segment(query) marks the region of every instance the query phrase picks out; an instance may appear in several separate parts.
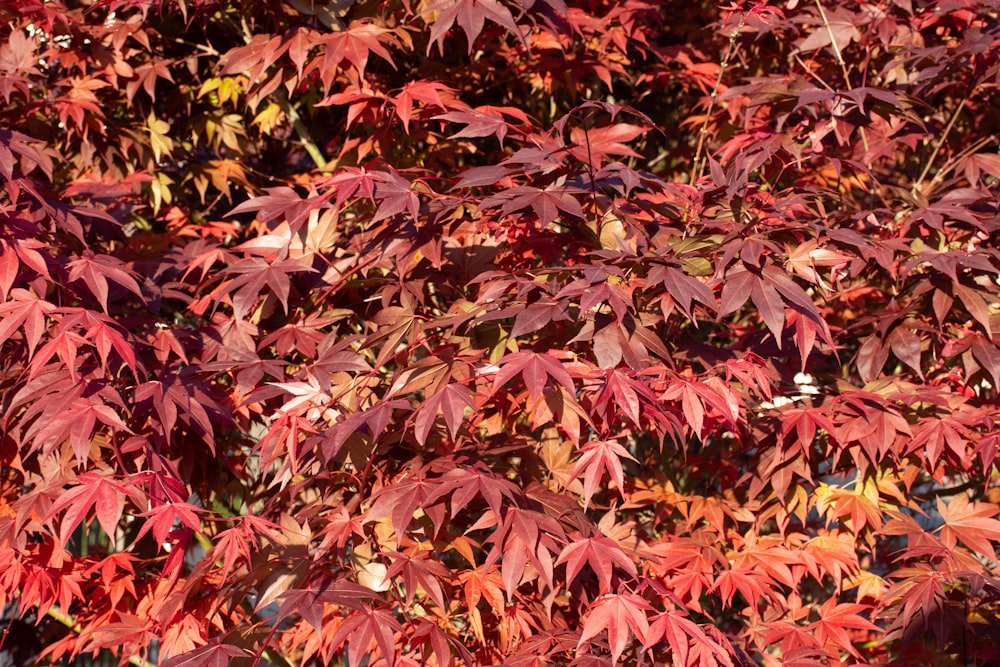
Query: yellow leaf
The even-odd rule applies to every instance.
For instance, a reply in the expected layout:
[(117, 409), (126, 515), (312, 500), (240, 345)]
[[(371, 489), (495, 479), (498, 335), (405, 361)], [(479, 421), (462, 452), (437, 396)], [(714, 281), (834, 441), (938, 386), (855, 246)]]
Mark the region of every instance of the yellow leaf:
[(151, 113), (147, 120), (147, 129), (150, 135), (150, 145), (153, 151), (156, 161), (159, 162), (164, 154), (169, 155), (172, 151), (174, 146), (173, 141), (168, 135), (170, 127), (167, 122), (157, 119), (155, 114)]
[(169, 176), (161, 172), (156, 174), (156, 177), (150, 182), (150, 186), (153, 203), (154, 214), (158, 212), (163, 203), (170, 204), (172, 201), (172, 195), (170, 187), (174, 182)]
[(269, 135), (279, 126), (285, 121), (285, 114), (279, 105), (271, 101), (267, 106), (254, 117), (252, 124), (258, 127), (262, 134)]

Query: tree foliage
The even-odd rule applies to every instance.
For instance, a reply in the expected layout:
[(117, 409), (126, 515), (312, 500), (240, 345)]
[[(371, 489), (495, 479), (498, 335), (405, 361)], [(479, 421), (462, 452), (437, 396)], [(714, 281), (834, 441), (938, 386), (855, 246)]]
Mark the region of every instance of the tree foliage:
[(0, 606), (38, 625), (46, 640), (39, 664), (108, 650), (124, 662), (158, 661), (167, 667), (270, 662), (279, 665), (673, 664), (677, 665), (990, 664), (1000, 662), (998, 419), (1000, 9), (990, 0), (791, 0), (777, 5), (587, 0), (3, 0), (0, 55)]

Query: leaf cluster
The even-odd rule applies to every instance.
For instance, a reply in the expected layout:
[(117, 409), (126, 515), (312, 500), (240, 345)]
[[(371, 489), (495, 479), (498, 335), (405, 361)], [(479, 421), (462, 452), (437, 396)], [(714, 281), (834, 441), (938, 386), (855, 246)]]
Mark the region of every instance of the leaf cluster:
[(646, 665), (992, 664), (999, 662), (1000, 417), (1000, 115), (1000, 16), (994, 2), (826, 1), (719, 5), (631, 0), (56, 0), (0, 2), (0, 606), (45, 637), (35, 665), (103, 653), (129, 664), (196, 665)]

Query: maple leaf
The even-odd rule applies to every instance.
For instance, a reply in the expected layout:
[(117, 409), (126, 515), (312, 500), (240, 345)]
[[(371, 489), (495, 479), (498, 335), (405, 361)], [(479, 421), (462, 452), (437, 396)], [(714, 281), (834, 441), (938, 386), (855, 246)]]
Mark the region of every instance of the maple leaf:
[(387, 569), (385, 578), (401, 575), (407, 603), (411, 603), (420, 587), (427, 595), (441, 610), (448, 609), (443, 584), (451, 579), (451, 571), (425, 551), (413, 554), (409, 553), (389, 552), (385, 554), (392, 562)]
[[(807, 556), (806, 564), (813, 576), (817, 581), (821, 580), (823, 573), (827, 574), (838, 584), (843, 581), (846, 575), (857, 573), (860, 569), (858, 556), (853, 547), (852, 541), (849, 535), (841, 536), (835, 533), (827, 535), (821, 534), (809, 540), (804, 546), (803, 553)], [(887, 531), (891, 522), (887, 522), (882, 531)]]
[(292, 233), (296, 232), (306, 222), (313, 211), (321, 210), (330, 206), (330, 194), (325, 195), (314, 192), (304, 198), (291, 188), (287, 187), (264, 188), (265, 195), (253, 197), (243, 202), (228, 212), (226, 216), (233, 216), (256, 211), (258, 220), (265, 223), (281, 219), (287, 221)]
[(683, 378), (671, 383), (660, 398), (664, 400), (675, 400), (680, 398), (684, 416), (691, 430), (698, 437), (702, 439), (707, 407), (714, 409), (718, 415), (735, 427), (740, 418), (739, 401), (730, 387), (718, 381), (718, 378), (709, 377), (704, 382), (687, 380)]
[(164, 544), (169, 533), (174, 529), (175, 523), (189, 530), (197, 532), (200, 528), (200, 521), (197, 514), (204, 510), (200, 508), (185, 502), (169, 502), (154, 506), (148, 511), (137, 515), (146, 518), (136, 538), (136, 542), (152, 530), (153, 539), (159, 544)]
[(57, 356), (69, 373), (74, 379), (78, 378), (77, 355), (80, 345), (85, 344), (86, 340), (78, 334), (67, 329), (56, 332), (47, 343), (41, 347), (37, 354), (33, 358), (29, 367), (29, 376), (33, 377), (39, 374), (53, 356)]
[(993, 560), (997, 559), (994, 544), (1000, 541), (1000, 520), (994, 518), (1000, 511), (1000, 506), (993, 503), (970, 502), (964, 494), (958, 494), (947, 504), (940, 496), (937, 501), (937, 506), (945, 525), (940, 527), (940, 537), (945, 546), (950, 549), (954, 549), (959, 540), (976, 552), (988, 556)]
[(923, 449), (931, 468), (936, 466), (942, 454), (948, 453), (956, 458), (964, 466), (970, 465), (971, 459), (969, 449), (971, 433), (965, 424), (958, 420), (950, 417), (928, 417), (917, 423), (913, 428), (913, 437), (907, 445), (907, 451), (919, 451)]
[[(727, 272), (722, 292), (719, 313), (720, 318), (738, 310), (749, 298), (757, 306), (760, 316), (774, 337), (779, 349), (782, 344), (782, 333), (786, 319), (786, 310), (791, 310), (803, 324), (808, 326), (813, 338), (817, 332), (826, 343), (833, 345), (832, 334), (809, 296), (773, 264), (768, 264), (759, 273), (745, 268)], [(800, 352), (804, 363), (812, 344), (807, 347), (803, 346)]]
[(57, 310), (56, 306), (28, 291), (20, 288), (16, 288), (11, 291), (10, 300), (0, 304), (0, 315), (4, 316), (0, 324), (0, 345), (11, 338), (16, 332), (20, 331), (24, 337), (28, 347), (28, 357), (32, 356), (40, 341), (45, 330), (45, 318)]
[(172, 138), (167, 134), (170, 130), (170, 124), (157, 118), (155, 112), (151, 112), (146, 122), (147, 127), (147, 131), (150, 137), (150, 147), (153, 152), (155, 160), (159, 162), (164, 155), (170, 156), (174, 149), (174, 143)]
[(530, 396), (537, 399), (541, 396), (545, 386), (547, 378), (551, 377), (572, 395), (576, 393), (573, 379), (563, 366), (552, 353), (538, 353), (531, 351), (523, 351), (505, 356), (494, 378), (493, 391), (495, 392), (519, 374)]
[(324, 455), (328, 460), (332, 460), (351, 436), (366, 430), (369, 436), (373, 439), (379, 438), (385, 431), (396, 409), (410, 409), (410, 403), (405, 400), (398, 399), (380, 402), (366, 410), (349, 415), (326, 430), (322, 437), (322, 447)]
[(642, 415), (656, 410), (658, 402), (654, 393), (643, 383), (636, 380), (620, 370), (611, 368), (607, 370), (605, 386), (598, 396), (597, 402), (610, 408), (613, 406), (621, 410), (637, 427), (641, 425)]
[(218, 641), (213, 641), (207, 644), (180, 655), (174, 656), (164, 661), (163, 667), (229, 667), (231, 659), (253, 657), (252, 653), (247, 649)]
[(276, 542), (280, 541), (278, 534), (280, 527), (268, 520), (260, 517), (248, 514), (239, 517), (233, 520), (234, 526), (221, 531), (216, 535), (214, 544), (209, 554), (212, 563), (221, 558), (223, 562), (223, 578), (227, 575), (239, 558), (243, 558), (247, 565), (251, 565), (251, 556), (253, 551), (258, 548), (260, 538), (263, 537)]
[(226, 413), (205, 390), (203, 386), (187, 377), (168, 375), (161, 381), (151, 381), (140, 384), (135, 389), (135, 414), (148, 414), (153, 411), (159, 418), (158, 425), (166, 439), (170, 440), (178, 419), (202, 438), (214, 453), (215, 443), (212, 416), (221, 421), (226, 421)]
[[(695, 664), (693, 660), (688, 660), (691, 653), (702, 653), (702, 659), (696, 664), (707, 664), (705, 658), (715, 659), (716, 664), (728, 667), (734, 667), (734, 663), (725, 647), (708, 636), (702, 628), (691, 620), (682, 611), (668, 610), (654, 616), (644, 643), (647, 649), (662, 640), (667, 642), (674, 657), (675, 664), (685, 666)], [(695, 649), (691, 650), (694, 643)]]
[(319, 38), (316, 43), (325, 47), (323, 66), (321, 72), (325, 86), (329, 89), (338, 66), (344, 60), (350, 61), (360, 75), (364, 75), (370, 54), (374, 53), (390, 64), (395, 69), (395, 64), (389, 52), (381, 41), (391, 41), (392, 31), (374, 24), (353, 21), (346, 29)]
[(133, 75), (126, 85), (126, 98), (130, 105), (137, 91), (142, 88), (154, 103), (156, 100), (156, 85), (157, 79), (163, 79), (174, 84), (172, 75), (165, 62), (159, 61), (154, 61), (139, 65), (133, 69)]
[(48, 519), (65, 510), (60, 526), (60, 539), (63, 544), (67, 544), (73, 531), (83, 522), (87, 514), (93, 509), (98, 520), (107, 535), (114, 536), (124, 507), (126, 497), (130, 497), (138, 503), (142, 503), (142, 496), (131, 483), (88, 472), (80, 475), (77, 480), (80, 484), (59, 497), (49, 511)]
[(870, 461), (878, 461), (890, 452), (899, 432), (912, 438), (912, 432), (905, 418), (887, 405), (883, 398), (874, 394), (859, 391), (842, 395), (844, 410), (839, 416), (842, 420), (838, 425), (836, 433), (838, 439), (842, 442), (858, 441)]
[(632, 593), (606, 594), (592, 604), (584, 624), (577, 647), (577, 651), (586, 643), (604, 631), (608, 632), (608, 641), (612, 656), (612, 662), (616, 664), (633, 636), (639, 643), (645, 643), (650, 633), (650, 628), (646, 612), (654, 610), (644, 599)]
[(570, 133), (570, 138), (573, 145), (569, 151), (580, 162), (591, 165), (596, 169), (600, 169), (609, 155), (640, 157), (638, 153), (624, 144), (641, 136), (647, 132), (649, 128), (625, 123), (618, 123), (613, 125), (589, 129), (574, 127)]
[(269, 262), (261, 258), (248, 257), (223, 270), (225, 274), (237, 274), (238, 277), (227, 281), (222, 290), (223, 294), (231, 294), (236, 319), (243, 319), (256, 302), (265, 286), (270, 288), (287, 314), (288, 310), (288, 302), (291, 286), (289, 274), (299, 272), (314, 272), (312, 268), (303, 264), (299, 260), (288, 259), (276, 260)]
[(560, 554), (554, 565), (567, 564), (566, 577), (568, 586), (574, 580), (584, 564), (588, 564), (598, 577), (601, 593), (607, 593), (611, 592), (613, 565), (617, 565), (634, 577), (638, 574), (635, 565), (615, 541), (603, 536), (580, 539), (567, 545)]
[(456, 20), (466, 35), (468, 44), (468, 51), (471, 55), (475, 41), (483, 29), (487, 18), (502, 26), (523, 41), (523, 37), (509, 9), (496, 0), (437, 0), (425, 9), (425, 15), (437, 16), (431, 26), (427, 52), (429, 55), (431, 46), (437, 43), (440, 52), (444, 54), (444, 37)]
[(610, 475), (623, 499), (625, 498), (625, 491), (624, 472), (621, 459), (625, 458), (638, 462), (626, 449), (615, 440), (596, 440), (588, 443), (581, 448), (581, 455), (570, 474), (570, 478), (576, 478), (584, 472), (584, 507), (587, 507), (602, 478), (605, 471)]
[(470, 137), (496, 136), (501, 145), (510, 129), (514, 127), (504, 116), (511, 116), (523, 123), (529, 123), (528, 116), (521, 110), (515, 107), (496, 107), (489, 105), (476, 106), (478, 107), (464, 109), (434, 116), (434, 120), (444, 120), (455, 123), (465, 124), (464, 128), (455, 134), (451, 135), (451, 139)]
[(15, 155), (41, 168), (51, 180), (52, 174), (50, 161), (44, 158), (32, 144), (34, 140), (29, 136), (18, 131), (4, 128), (0, 132), (0, 173), (9, 183), (14, 177)]
[(850, 255), (841, 251), (828, 248), (820, 247), (820, 240), (810, 239), (787, 251), (785, 266), (801, 277), (824, 288), (829, 288), (818, 271), (818, 267), (834, 267), (832, 273), (835, 277), (838, 267), (844, 267), (853, 259)]
[(518, 186), (506, 189), (498, 194), (483, 200), (480, 205), (481, 210), (501, 204), (501, 214), (506, 215), (529, 207), (538, 218), (541, 225), (547, 225), (559, 218), (560, 212), (579, 220), (585, 219), (586, 215), (579, 201), (575, 196), (585, 192), (582, 188), (561, 184), (555, 184), (542, 188), (527, 186)]
[(69, 273), (69, 280), (83, 280), (92, 294), (96, 297), (104, 311), (108, 313), (109, 281), (121, 286), (138, 296), (142, 297), (142, 292), (134, 277), (124, 268), (122, 261), (103, 255), (97, 255), (86, 249), (80, 258), (68, 263)]
[(416, 418), (414, 423), (415, 435), (419, 443), (424, 444), (436, 418), (439, 412), (443, 415), (449, 431), (453, 440), (457, 438), (459, 430), (465, 418), (465, 411), (468, 407), (474, 414), (476, 407), (475, 395), (466, 386), (456, 383), (450, 383), (425, 399), (416, 412)]
[[(537, 331), (555, 322), (572, 319), (568, 311), (568, 304), (562, 300), (545, 300), (541, 299), (523, 308), (517, 308), (513, 327), (510, 335), (515, 338)], [(492, 315), (498, 317), (506, 312), (501, 311)]]
[(45, 248), (45, 244), (31, 239), (19, 239), (15, 242), (0, 238), (0, 299), (6, 301), (9, 294), (20, 271), (22, 263), (28, 268), (51, 280), (47, 265), (42, 254), (38, 251)]
[(726, 570), (717, 576), (712, 588), (720, 593), (723, 606), (728, 607), (732, 605), (733, 597), (736, 592), (740, 593), (750, 608), (756, 611), (760, 608), (761, 599), (770, 600), (774, 599), (776, 594), (770, 578), (764, 573), (749, 567), (740, 567)]
[(476, 496), (482, 497), (495, 515), (501, 515), (504, 500), (513, 505), (521, 495), (519, 487), (507, 480), (482, 467), (470, 467), (460, 466), (454, 468), (435, 480), (434, 488), (425, 499), (426, 503), (433, 504), (446, 495), (450, 494), (451, 515), (453, 519)]
[(526, 566), (529, 561), (547, 585), (551, 587), (553, 583), (553, 567), (552, 554), (558, 551), (556, 540), (565, 541), (565, 533), (557, 521), (536, 511), (514, 507), (506, 507), (502, 515), (499, 526), (485, 541), (494, 545), (486, 558), (486, 565), (490, 567), (502, 558), (501, 572), (507, 594), (508, 600), (513, 599), (515, 591), (523, 578)]
[(247, 73), (250, 81), (264, 81), (263, 73), (281, 57), (290, 47), (290, 40), (281, 35), (256, 34), (252, 36), (244, 46), (233, 48), (223, 56), (222, 60), (225, 64), (222, 74)]
[(429, 619), (422, 619), (414, 632), (413, 637), (416, 643), (424, 642), (425, 648), (424, 656), (428, 656), (426, 650), (427, 644), (438, 665), (446, 667), (451, 664), (452, 659), (451, 648), (453, 647), (465, 664), (473, 664), (473, 657), (460, 640), (450, 633), (445, 632), (437, 623)]
[[(82, 313), (86, 328), (84, 336), (96, 349), (100, 358), (102, 371), (108, 372), (108, 356), (112, 349), (117, 352), (121, 359), (131, 370), (134, 376), (138, 378), (141, 371), (137, 359), (135, 350), (127, 332), (110, 318), (102, 316), (92, 311), (83, 310)], [(63, 321), (64, 326), (67, 322), (68, 318)]]
[(403, 123), (404, 131), (409, 135), (409, 125), (415, 102), (422, 102), (428, 105), (443, 108), (445, 105), (441, 98), (441, 93), (450, 93), (451, 89), (439, 82), (422, 80), (422, 81), (409, 81), (396, 96), (391, 98), (396, 114)]
[(817, 504), (818, 508), (828, 508), (834, 518), (849, 517), (851, 529), (859, 534), (867, 524), (876, 529), (881, 528), (883, 523), (883, 513), (879, 505), (878, 489), (876, 484), (866, 480), (865, 484), (860, 482), (855, 489), (849, 490), (823, 485), (816, 491)]
[(650, 286), (661, 285), (665, 288), (664, 298), (671, 306), (676, 303), (690, 320), (695, 321), (692, 309), (693, 302), (697, 301), (712, 309), (716, 309), (716, 303), (713, 293), (705, 284), (677, 268), (656, 263), (649, 271), (647, 281)]
[(462, 572), (457, 579), (464, 585), (464, 591), (468, 608), (473, 609), (477, 606), (480, 600), (485, 598), (487, 602), (495, 613), (501, 613), (506, 607), (502, 577), (495, 567), (488, 568), (481, 565), (473, 569)]
[(374, 184), (373, 189), (372, 200), (382, 200), (371, 221), (376, 222), (393, 216), (404, 211), (408, 212), (413, 219), (417, 219), (420, 208), (420, 202), (410, 182), (395, 172), (370, 172)]
[(865, 630), (876, 633), (881, 633), (880, 628), (867, 619), (859, 615), (859, 612), (868, 611), (868, 607), (860, 604), (846, 603), (838, 603), (835, 598), (829, 598), (819, 611), (819, 619), (810, 626), (819, 642), (831, 641), (839, 649), (847, 652), (856, 657), (861, 657), (852, 640), (847, 630)]
[(98, 627), (91, 627), (81, 631), (81, 640), (85, 640), (86, 651), (96, 651), (100, 649), (120, 649), (136, 651), (145, 646), (156, 639), (156, 633), (152, 631), (150, 623), (132, 614), (126, 613), (121, 613), (117, 616), (122, 620), (114, 623), (106, 623)]
[(83, 463), (89, 459), (93, 442), (94, 428), (99, 422), (115, 431), (127, 433), (131, 432), (114, 409), (103, 403), (99, 397), (95, 396), (91, 398), (77, 398), (64, 407), (60, 412), (49, 419), (39, 423), (37, 429), (29, 431), (33, 440), (33, 448), (41, 449), (44, 454), (49, 454), (53, 447), (68, 439), (78, 462)]
[(369, 646), (374, 640), (383, 658), (390, 667), (395, 663), (396, 655), (394, 632), (402, 632), (402, 627), (389, 609), (369, 608), (361, 612), (354, 612), (342, 622), (331, 641), (333, 646), (340, 646), (347, 642), (345, 653), (347, 664), (352, 667), (363, 664), (365, 656), (369, 654)]
[(401, 477), (372, 496), (373, 502), (367, 513), (366, 521), (373, 521), (386, 517), (391, 518), (397, 541), (397, 548), (402, 541), (407, 528), (411, 522), (417, 509), (423, 507), (426, 512), (430, 505), (426, 499), (436, 484), (420, 476), (405, 473)]
[(902, 603), (902, 608), (897, 621), (905, 627), (911, 626), (919, 613), (923, 621), (921, 627), (926, 632), (931, 621), (941, 610), (945, 594), (944, 587), (945, 582), (942, 573), (931, 570), (925, 564), (913, 567), (901, 568), (891, 574), (899, 580), (885, 593), (885, 600), (894, 604)]
[(813, 25), (813, 32), (797, 46), (799, 50), (804, 51), (819, 49), (832, 44), (836, 52), (842, 52), (851, 41), (858, 41), (862, 38), (857, 26), (864, 24), (857, 15), (847, 10), (840, 8), (821, 8), (819, 10), (822, 16), (818, 23)]

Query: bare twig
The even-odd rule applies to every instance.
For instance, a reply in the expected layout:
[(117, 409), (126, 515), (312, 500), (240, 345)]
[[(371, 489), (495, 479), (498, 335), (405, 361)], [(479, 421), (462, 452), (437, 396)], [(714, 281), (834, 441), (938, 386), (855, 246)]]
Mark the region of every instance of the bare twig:
[(812, 70), (801, 58), (798, 54), (794, 54), (794, 58), (807, 74), (816, 81), (818, 85), (832, 93), (835, 91), (826, 82), (814, 72)]
[[(966, 98), (962, 98), (952, 113), (946, 126), (936, 142), (930, 155), (926, 161), (920, 174), (912, 187), (911, 193), (915, 194), (919, 191), (922, 184), (933, 165), (933, 163), (948, 137), (959, 115), (964, 108), (966, 102)], [(932, 182), (939, 182), (944, 177), (940, 171)]]
[(202, 52), (210, 56), (219, 57), (223, 54), (210, 45), (206, 45), (190, 42), (181, 38), (175, 38), (174, 42), (194, 49)]
[(327, 167), (328, 163), (319, 147), (313, 139), (308, 129), (298, 113), (294, 105), (280, 87), (273, 94), (278, 103), (289, 119), (302, 145), (316, 166), (321, 170)]
[(977, 152), (986, 146), (996, 141), (996, 135), (990, 135), (976, 142), (950, 159), (945, 164), (942, 168), (937, 171), (929, 184), (928, 189), (932, 191), (951, 171), (955, 169), (962, 160)]
[(587, 124), (593, 116), (593, 111), (584, 120), (583, 128), (588, 161), (587, 168), (590, 182), (590, 186), (595, 219), (598, 234), (600, 230), (600, 220), (597, 218), (599, 209), (596, 185), (591, 146)]
[[(837, 61), (840, 66), (848, 91), (853, 90), (848, 69), (841, 50), (824, 8), (819, 0), (814, 0), (820, 16), (829, 36), (835, 55)], [(864, 127), (859, 127), (860, 134), (866, 153), (869, 149), (869, 145)]]
[(690, 183), (694, 184), (702, 175), (704, 167), (704, 161), (703, 151), (709, 123), (714, 109), (719, 89), (724, 75), (731, 59), (736, 50), (736, 41), (745, 24), (745, 14), (741, 13), (738, 24), (731, 33), (729, 39), (729, 44), (721, 62), (719, 71), (710, 96), (709, 104), (706, 110), (705, 117), (699, 131), (695, 154), (690, 177)]

